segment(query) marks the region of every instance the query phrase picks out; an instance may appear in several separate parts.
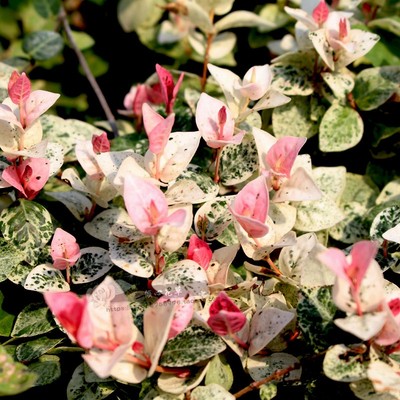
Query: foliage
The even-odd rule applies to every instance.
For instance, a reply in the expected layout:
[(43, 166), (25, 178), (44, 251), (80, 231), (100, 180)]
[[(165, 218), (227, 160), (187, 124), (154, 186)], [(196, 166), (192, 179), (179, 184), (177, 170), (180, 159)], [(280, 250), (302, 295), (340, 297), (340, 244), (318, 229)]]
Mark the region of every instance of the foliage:
[[(400, 399), (400, 290), (398, 284), (400, 244), (400, 192), (398, 103), (400, 98), (399, 35), (398, 3), (389, 0), (377, 2), (346, 1), (260, 2), (251, 10), (241, 9), (234, 0), (120, 0), (114, 8), (125, 36), (134, 33), (145, 48), (171, 64), (156, 62), (151, 75), (135, 83), (120, 101), (117, 120), (97, 81), (107, 68), (94, 49), (98, 39), (77, 28), (80, 9), (58, 0), (25, 0), (10, 3), (0, 11), (0, 40), (3, 50), (0, 65), (0, 396), (25, 395), (49, 396), (54, 384), (59, 396), (61, 383), (66, 399), (182, 399), (285, 398), (329, 398), (331, 392), (362, 399)], [(68, 98), (60, 82), (34, 78), (40, 73), (49, 74), (71, 58), (73, 49), (107, 119), (88, 117), (86, 95)], [(236, 59), (261, 47), (267, 59), (239, 73)], [(244, 32), (248, 34), (244, 51), (239, 44)], [(104, 0), (90, 1), (102, 10)], [(77, 118), (67, 118), (72, 107)]]

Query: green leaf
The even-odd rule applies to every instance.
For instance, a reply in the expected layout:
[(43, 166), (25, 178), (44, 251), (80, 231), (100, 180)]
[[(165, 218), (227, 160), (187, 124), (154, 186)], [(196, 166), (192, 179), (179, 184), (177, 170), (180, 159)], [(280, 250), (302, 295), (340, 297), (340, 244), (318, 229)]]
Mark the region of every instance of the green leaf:
[(0, 230), (2, 231), (4, 238), (25, 253), (25, 261), (31, 265), (35, 264), (45, 244), (49, 241), (53, 234), (53, 227), (51, 215), (43, 206), (33, 201), (29, 201), (21, 198), (16, 205), (3, 210), (0, 215)]
[(24, 260), (25, 254), (16, 246), (8, 242), (1, 238), (0, 239), (0, 282), (4, 281), (12, 271), (18, 264)]
[(367, 377), (367, 366), (364, 362), (362, 354), (354, 354), (349, 347), (342, 344), (338, 344), (329, 348), (325, 355), (323, 363), (323, 370), (326, 376), (333, 380), (343, 382), (353, 382), (358, 381)]
[(277, 396), (278, 390), (277, 385), (274, 383), (269, 383), (261, 386), (259, 391), (260, 399), (263, 400), (270, 400)]
[(334, 336), (337, 329), (333, 322), (337, 311), (336, 307), (332, 300), (331, 287), (319, 287), (315, 288), (311, 288), (301, 291), (297, 309), (299, 326), (308, 344), (317, 351), (326, 349), (330, 344)]
[(381, 66), (383, 67), (370, 68), (362, 70), (356, 77), (353, 95), (358, 107), (364, 111), (369, 111), (377, 108), (383, 104), (398, 90), (400, 82), (400, 66)]
[(235, 185), (245, 181), (251, 177), (258, 169), (259, 165), (258, 160), (258, 154), (254, 139), (251, 135), (245, 135), (240, 145), (228, 145), (223, 148), (221, 157), (220, 172), (221, 183), (226, 186)]
[(364, 128), (363, 120), (357, 111), (350, 107), (337, 104), (332, 104), (330, 108), (326, 111), (321, 121), (319, 136), (319, 147), (322, 152), (340, 152), (351, 148), (357, 145), (360, 141), (362, 139)]
[(92, 47), (95, 43), (95, 41), (91, 36), (84, 32), (74, 31), (72, 31), (72, 35), (75, 42), (78, 48), (82, 51), (83, 51)]
[(51, 17), (56, 16), (59, 12), (61, 4), (61, 0), (33, 0), (33, 5), (36, 11), (39, 15), (45, 19), (47, 19)]
[[(264, 4), (258, 13), (260, 17), (272, 23), (273, 29), (276, 29), (285, 25), (291, 20), (290, 16), (285, 12), (284, 12), (278, 4)], [(267, 28), (259, 26), (257, 30), (262, 33), (268, 32)]]
[(52, 355), (42, 355), (37, 361), (33, 363), (29, 364), (29, 370), (37, 375), (38, 377), (35, 383), (35, 386), (44, 386), (54, 382), (61, 377), (61, 368), (60, 361), (59, 357)]
[(75, 369), (71, 379), (68, 384), (67, 389), (67, 400), (100, 400), (105, 398), (112, 394), (116, 390), (115, 385), (111, 382), (96, 383), (88, 382), (85, 379), (84, 364), (82, 363)]
[(3, 346), (0, 346), (0, 358), (1, 362), (0, 373), (0, 397), (5, 396), (12, 396), (23, 392), (34, 386), (37, 376), (35, 373), (30, 372), (26, 366), (20, 363), (14, 362), (11, 356), (7, 352)]
[(212, 383), (206, 386), (198, 386), (192, 391), (190, 396), (191, 400), (211, 400), (209, 399), (218, 400), (233, 400), (236, 398), (221, 386), (215, 383)]
[(224, 351), (226, 347), (226, 345), (222, 339), (211, 331), (198, 326), (190, 326), (182, 332), (172, 339), (168, 341), (161, 355), (160, 364), (164, 366), (173, 367), (189, 366), (208, 359)]
[(34, 59), (38, 61), (42, 61), (47, 60), (55, 56), (61, 52), (64, 46), (64, 41), (62, 37), (59, 33), (52, 31), (37, 31), (31, 33), (24, 37), (22, 47), (25, 53), (26, 53)]
[(225, 357), (221, 354), (217, 354), (211, 359), (205, 378), (205, 384), (208, 385), (212, 383), (215, 383), (221, 386), (228, 391), (229, 391), (233, 383), (234, 379), (232, 370), (230, 366), (227, 362)]
[(0, 336), (8, 337), (11, 333), (15, 318), (15, 315), (12, 314), (8, 312), (4, 309), (4, 295), (3, 290), (2, 292), (0, 288)]
[(40, 303), (31, 303), (24, 308), (18, 315), (13, 329), (11, 335), (13, 337), (29, 337), (38, 335), (46, 333), (56, 328), (57, 325), (55, 323), (52, 315), (48, 307)]
[(249, 11), (242, 10), (240, 11), (235, 11), (230, 13), (215, 23), (214, 29), (218, 32), (234, 28), (247, 27), (254, 27), (259, 28), (262, 32), (269, 31), (277, 28), (276, 24), (254, 13)]
[(272, 65), (271, 68), (273, 74), (272, 87), (282, 93), (289, 96), (309, 96), (314, 92), (311, 72), (305, 66), (283, 65)]
[(400, 36), (400, 17), (395, 15), (394, 16), (390, 16), (382, 18), (377, 18), (368, 22), (368, 27), (371, 28), (378, 28), (386, 30), (386, 31), (391, 32), (397, 36)]
[(57, 346), (60, 342), (64, 340), (64, 338), (57, 339), (53, 339), (46, 337), (40, 337), (40, 338), (29, 341), (21, 344), (16, 347), (15, 354), (18, 360), (22, 362), (28, 362), (40, 357), (50, 350)]
[(345, 100), (347, 94), (353, 90), (355, 82), (353, 77), (349, 74), (340, 73), (336, 72), (326, 72), (321, 74), (326, 84), (329, 86), (336, 98)]

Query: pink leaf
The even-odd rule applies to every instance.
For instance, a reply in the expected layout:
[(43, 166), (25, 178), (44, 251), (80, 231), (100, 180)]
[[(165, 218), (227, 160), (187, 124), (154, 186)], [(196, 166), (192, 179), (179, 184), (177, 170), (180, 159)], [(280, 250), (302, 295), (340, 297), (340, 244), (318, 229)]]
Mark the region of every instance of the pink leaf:
[(315, 22), (320, 26), (327, 20), (329, 13), (329, 8), (326, 3), (325, 0), (321, 0), (319, 4), (315, 7), (312, 13), (312, 16)]
[(174, 83), (172, 74), (167, 70), (160, 65), (156, 63), (156, 71), (159, 78), (161, 88), (161, 92), (166, 106), (166, 113), (169, 114), (173, 112), (173, 106), (177, 96), (178, 91), (184, 76), (183, 72), (180, 76), (176, 85)]
[(187, 254), (187, 258), (196, 262), (205, 270), (207, 270), (213, 255), (209, 245), (204, 241), (200, 239), (197, 235), (193, 234), (190, 238), (189, 243)]
[(251, 237), (255, 238), (264, 236), (269, 231), (268, 227), (265, 223), (268, 214), (269, 206), (269, 194), (265, 182), (264, 176), (261, 176), (246, 184), (239, 192), (230, 207), (231, 212), (242, 227)]
[(223, 336), (240, 331), (246, 323), (246, 317), (244, 314), (229, 297), (224, 291), (221, 291), (212, 303), (209, 310), (210, 315), (207, 322), (211, 329), (217, 334)]
[(73, 341), (75, 341), (84, 348), (91, 348), (93, 345), (92, 336), (92, 326), (88, 317), (87, 302), (87, 296), (79, 297), (71, 292), (56, 293), (46, 292), (44, 294), (44, 298), (51, 311), (68, 334)]
[(8, 85), (8, 90), (9, 96), (14, 104), (21, 105), (26, 101), (29, 96), (31, 92), (31, 83), (30, 81), (24, 72), (20, 75), (17, 71), (14, 71), (11, 76)]
[(305, 143), (307, 139), (298, 137), (285, 136), (277, 140), (271, 147), (268, 152), (266, 156), (266, 161), (269, 167), (270, 167), (274, 174), (288, 178), (290, 177), (290, 173), (295, 160), (300, 150)]
[(67, 232), (60, 228), (57, 228), (54, 234), (51, 244), (51, 255), (53, 260), (53, 264), (55, 268), (62, 270), (75, 264), (80, 256), (80, 248), (76, 241), (75, 237)]
[(93, 151), (98, 154), (100, 153), (109, 152), (110, 150), (110, 142), (108, 139), (107, 134), (108, 133), (104, 132), (100, 135), (98, 135), (94, 134), (92, 137), (92, 141)]
[(16, 166), (9, 166), (3, 171), (2, 178), (12, 186), (18, 190), (23, 196), (29, 200), (33, 200), (46, 183), (49, 177), (50, 167), (49, 160), (42, 158), (27, 158)]
[(30, 93), (29, 98), (25, 101), (26, 124), (27, 128), (29, 126), (52, 106), (61, 95), (47, 91), (41, 90), (36, 90)]
[(168, 141), (175, 120), (175, 116), (172, 112), (168, 117), (164, 119), (161, 115), (156, 112), (146, 103), (145, 103), (142, 110), (144, 127), (149, 139), (149, 149), (152, 153), (157, 154), (162, 153)]

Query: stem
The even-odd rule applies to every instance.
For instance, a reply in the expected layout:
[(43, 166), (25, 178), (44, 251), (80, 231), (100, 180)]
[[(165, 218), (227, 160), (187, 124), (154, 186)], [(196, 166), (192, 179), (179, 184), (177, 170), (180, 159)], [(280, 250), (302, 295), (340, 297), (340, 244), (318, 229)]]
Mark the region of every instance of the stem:
[(269, 265), (274, 272), (279, 276), (283, 275), (282, 274), (281, 272), (272, 260), (269, 255), (265, 258), (265, 260)]
[(59, 18), (63, 25), (66, 35), (71, 46), (76, 54), (80, 64), (100, 103), (102, 107), (108, 121), (112, 129), (114, 137), (118, 137), (118, 130), (115, 119), (103, 94), (95, 78), (92, 73), (88, 64), (83, 54), (77, 45), (73, 37), (71, 28), (68, 21), (65, 9), (61, 5), (59, 16)]
[(66, 270), (66, 280), (69, 285), (70, 283), (70, 267), (71, 266), (67, 265)]
[(214, 181), (216, 183), (218, 183), (220, 179), (219, 174), (220, 161), (223, 147), (221, 147), (217, 149), (215, 161)]
[[(157, 365), (158, 366), (154, 369), (158, 372), (170, 374), (175, 374), (190, 373), (190, 369), (185, 367), (164, 367)], [(148, 369), (152, 366), (148, 362), (137, 357), (133, 356), (129, 354), (125, 356), (125, 359), (134, 363), (140, 366), (145, 369)]]
[(246, 350), (250, 349), (249, 348), (249, 345), (238, 337), (235, 333), (231, 332), (229, 332), (229, 336), (241, 347)]
[[(201, 82), (201, 92), (204, 92), (205, 90), (206, 83), (207, 79), (207, 67), (209, 60), (209, 54), (211, 45), (214, 38), (214, 33), (208, 33), (207, 36), (207, 40), (203, 64), (203, 70)], [(210, 14), (210, 19), (211, 23), (213, 23), (214, 15), (214, 10), (212, 10)]]
[(272, 381), (281, 379), (282, 378), (287, 374), (293, 370), (294, 370), (300, 367), (297, 363), (293, 365), (281, 370), (276, 371), (276, 372), (269, 376), (261, 380), (252, 383), (238, 392), (234, 394), (234, 398), (238, 398), (252, 391), (253, 390), (258, 389), (263, 385)]
[(160, 180), (160, 154), (156, 154), (155, 157), (155, 179)]
[(154, 240), (155, 248), (155, 273), (157, 277), (162, 272), (163, 268), (162, 255), (161, 256), (162, 251), (161, 248), (158, 243), (157, 236), (158, 235), (154, 235), (153, 240)]

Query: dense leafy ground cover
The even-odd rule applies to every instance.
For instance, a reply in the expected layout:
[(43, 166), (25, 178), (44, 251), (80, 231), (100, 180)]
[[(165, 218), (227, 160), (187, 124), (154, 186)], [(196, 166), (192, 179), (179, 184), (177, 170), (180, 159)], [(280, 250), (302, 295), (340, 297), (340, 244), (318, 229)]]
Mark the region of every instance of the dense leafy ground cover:
[(145, 0), (95, 1), (23, 0), (1, 2), (0, 125), (0, 395), (16, 398), (119, 399), (325, 399), (338, 397), (387, 400), (400, 398), (399, 248), (400, 244), (399, 97), (399, 5), (394, 1), (360, 1), (249, 2), (228, 0)]

